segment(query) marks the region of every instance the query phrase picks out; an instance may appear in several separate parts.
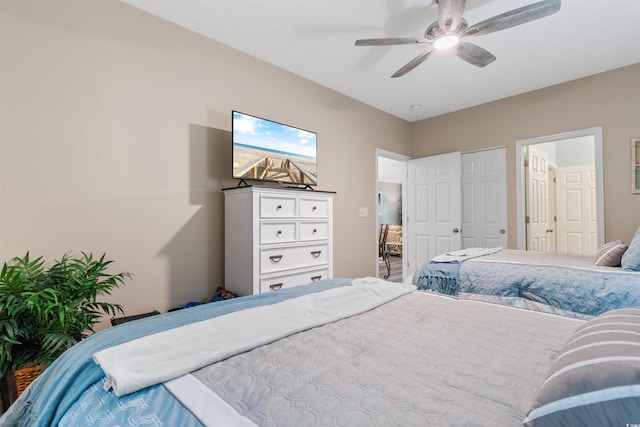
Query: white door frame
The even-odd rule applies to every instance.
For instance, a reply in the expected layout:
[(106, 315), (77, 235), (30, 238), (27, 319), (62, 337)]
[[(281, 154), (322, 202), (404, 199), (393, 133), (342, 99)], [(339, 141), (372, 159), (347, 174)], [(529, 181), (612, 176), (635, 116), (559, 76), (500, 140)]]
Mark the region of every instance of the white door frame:
[(604, 192), (602, 131), (602, 127), (594, 127), (585, 129), (561, 133), (516, 141), (516, 177), (517, 221), (517, 249), (526, 250), (524, 194), (525, 194), (524, 161), (522, 154), (522, 147), (528, 145), (587, 136), (594, 136), (594, 141), (596, 176), (596, 197), (597, 235), (598, 247), (604, 244), (605, 238), (604, 226), (605, 222), (604, 213)]
[[(374, 195), (375, 199), (374, 207), (376, 205), (375, 214), (376, 219), (375, 222), (376, 226), (375, 231), (375, 240), (377, 245), (378, 241), (378, 236), (380, 228), (379, 219), (377, 212), (377, 187), (379, 171), (378, 170), (378, 158), (382, 157), (402, 162), (402, 182), (401, 186), (402, 210), (402, 224), (407, 225), (407, 163), (411, 158), (411, 157), (381, 149), (376, 147), (375, 155), (375, 177), (376, 181), (375, 185), (376, 191)], [(403, 272), (402, 276), (404, 281), (406, 277), (407, 267), (406, 269), (407, 257), (403, 255), (402, 260), (402, 266)], [(375, 264), (376, 278), (379, 273), (379, 269), (378, 265), (379, 261), (378, 252), (376, 245), (375, 256), (374, 266)]]

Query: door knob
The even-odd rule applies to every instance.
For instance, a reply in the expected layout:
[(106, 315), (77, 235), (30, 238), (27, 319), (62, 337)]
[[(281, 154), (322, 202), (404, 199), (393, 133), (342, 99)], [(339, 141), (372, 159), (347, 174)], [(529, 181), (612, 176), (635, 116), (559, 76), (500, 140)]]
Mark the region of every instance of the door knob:
[(452, 233), (458, 233), (459, 231), (459, 229), (458, 228), (454, 228), (452, 231), (454, 232)]

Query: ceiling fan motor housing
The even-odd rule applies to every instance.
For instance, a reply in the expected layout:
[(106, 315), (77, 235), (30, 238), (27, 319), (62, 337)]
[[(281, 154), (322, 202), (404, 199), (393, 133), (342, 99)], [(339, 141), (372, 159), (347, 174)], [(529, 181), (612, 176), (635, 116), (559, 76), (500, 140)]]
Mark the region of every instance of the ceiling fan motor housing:
[(452, 33), (461, 36), (468, 27), (467, 21), (463, 18), (462, 18), (457, 28), (453, 29), (447, 33), (440, 27), (438, 21), (433, 22), (426, 30), (424, 36), (428, 41), (428, 42), (432, 43), (440, 37)]

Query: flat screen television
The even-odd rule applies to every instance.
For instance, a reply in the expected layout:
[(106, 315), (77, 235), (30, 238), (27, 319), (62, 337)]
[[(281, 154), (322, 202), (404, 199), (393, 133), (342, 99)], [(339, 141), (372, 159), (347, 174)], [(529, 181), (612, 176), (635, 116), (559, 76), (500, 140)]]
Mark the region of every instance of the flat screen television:
[(233, 146), (232, 150), (233, 172), (233, 178), (241, 179), (241, 183), (245, 180), (270, 181), (307, 187), (317, 185), (317, 155), (316, 146), (317, 134), (306, 130), (265, 119), (236, 111), (232, 111), (232, 134)]

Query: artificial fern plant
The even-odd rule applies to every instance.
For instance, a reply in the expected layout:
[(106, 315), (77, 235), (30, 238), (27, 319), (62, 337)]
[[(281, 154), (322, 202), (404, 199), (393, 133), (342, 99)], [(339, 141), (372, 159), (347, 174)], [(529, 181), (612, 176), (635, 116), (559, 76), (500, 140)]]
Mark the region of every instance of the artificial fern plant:
[(124, 313), (121, 305), (97, 300), (103, 295), (124, 284), (125, 279), (132, 277), (129, 273), (108, 274), (107, 270), (112, 261), (105, 260), (104, 254), (98, 259), (94, 259), (93, 255), (82, 252), (82, 256), (76, 258), (67, 253), (47, 269), (42, 256), (32, 260), (27, 252), (26, 256), (14, 258), (12, 264), (5, 263), (0, 273), (0, 378), (9, 370), (37, 364), (47, 366), (62, 353), (93, 331), (93, 327), (103, 314)]

